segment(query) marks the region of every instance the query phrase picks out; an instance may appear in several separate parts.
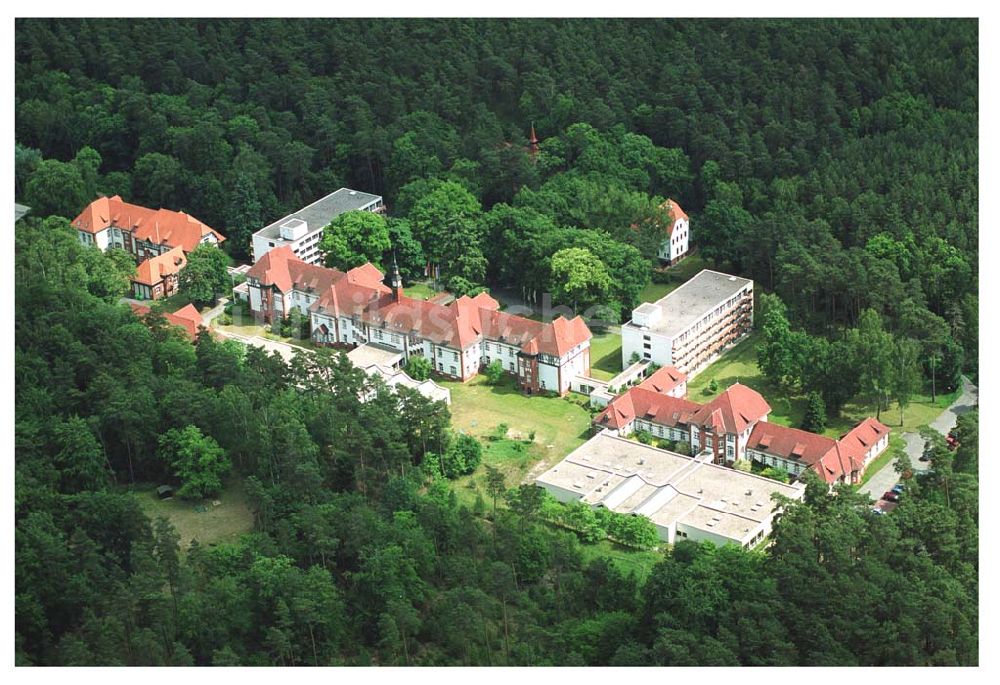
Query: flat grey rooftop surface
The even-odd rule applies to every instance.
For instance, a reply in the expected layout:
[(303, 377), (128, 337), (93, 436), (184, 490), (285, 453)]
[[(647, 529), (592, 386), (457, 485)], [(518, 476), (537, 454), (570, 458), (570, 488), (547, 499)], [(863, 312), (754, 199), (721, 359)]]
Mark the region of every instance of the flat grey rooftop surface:
[(305, 235), (310, 235), (324, 228), (336, 217), (348, 211), (362, 209), (381, 197), (373, 194), (341, 188), (305, 207), (272, 223), (255, 234), (270, 240), (280, 240), (280, 226), (290, 219), (296, 219), (307, 222), (308, 231)]
[(582, 501), (593, 506), (599, 504), (620, 513), (643, 514), (663, 527), (678, 522), (739, 540), (760, 522), (771, 516), (776, 507), (770, 496), (776, 492), (793, 499), (800, 499), (803, 491), (802, 485), (791, 485), (711, 463), (708, 455), (688, 457), (602, 432), (593, 437), (535, 480), (539, 484), (548, 484), (577, 493)]
[[(661, 320), (648, 328), (656, 333), (672, 337), (682, 333), (717, 306), (739, 293), (746, 286), (752, 284), (751, 280), (707, 269), (700, 272), (681, 286), (654, 303), (644, 303), (637, 308), (645, 312), (657, 305), (662, 309)], [(623, 325), (642, 329), (630, 321)]]
[(372, 343), (366, 343), (348, 352), (347, 356), (354, 365), (360, 368), (365, 368), (371, 365), (377, 365), (391, 369), (397, 363), (402, 359), (402, 352), (388, 347), (382, 346)]
[(30, 211), (30, 207), (16, 203), (15, 204), (15, 222), (19, 220)]

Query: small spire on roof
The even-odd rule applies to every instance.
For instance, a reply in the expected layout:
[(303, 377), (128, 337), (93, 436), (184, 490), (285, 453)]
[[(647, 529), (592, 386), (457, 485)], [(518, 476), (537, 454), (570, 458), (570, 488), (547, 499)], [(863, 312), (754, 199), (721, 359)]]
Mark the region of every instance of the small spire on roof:
[(399, 271), (396, 259), (395, 251), (393, 249), (392, 264), (392, 277), (391, 284), (393, 291), (395, 300), (399, 301), (403, 293), (402, 288), (402, 280)]

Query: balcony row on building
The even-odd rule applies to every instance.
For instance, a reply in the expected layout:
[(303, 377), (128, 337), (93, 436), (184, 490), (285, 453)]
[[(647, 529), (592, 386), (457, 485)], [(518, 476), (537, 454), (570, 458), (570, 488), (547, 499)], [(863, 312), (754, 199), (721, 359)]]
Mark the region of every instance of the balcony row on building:
[(692, 378), (723, 353), (748, 335), (753, 324), (753, 284), (751, 280), (710, 270), (703, 270), (690, 280), (658, 301), (642, 303), (634, 309), (630, 321), (622, 325), (622, 345), (623, 367), (642, 359), (662, 366), (673, 366)]

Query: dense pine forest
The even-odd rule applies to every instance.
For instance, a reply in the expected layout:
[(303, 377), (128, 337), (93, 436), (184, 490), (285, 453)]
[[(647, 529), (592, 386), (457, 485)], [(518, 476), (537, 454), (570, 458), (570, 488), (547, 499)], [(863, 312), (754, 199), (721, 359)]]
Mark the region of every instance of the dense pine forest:
[[(194, 345), (154, 314), (140, 321), (119, 299), (129, 285), (121, 262), (79, 244), (67, 222), (99, 193), (188, 212), (228, 235), (227, 251), (246, 261), (252, 231), (344, 185), (384, 195), (390, 211), (386, 229), (408, 280), (433, 262), (452, 292), (505, 288), (534, 303), (550, 291), (558, 304), (603, 305), (613, 318), (627, 318), (649, 280), (665, 277), (651, 264), (669, 197), (691, 216), (693, 247), (706, 263), (756, 280), (759, 288), (760, 369), (780, 387), (821, 396), (829, 410), (859, 396), (885, 407), (920, 390), (944, 393), (978, 370), (978, 26), (975, 21), (687, 20), (88, 20), (17, 20), (15, 194), (33, 213), (16, 227), (16, 657), (19, 664), (379, 665), (802, 665), (973, 664), (978, 662), (978, 412), (960, 418), (956, 453), (928, 435), (929, 474), (900, 469), (907, 490), (897, 510), (879, 517), (849, 487), (832, 494), (810, 479), (805, 502), (787, 506), (766, 549), (753, 551), (678, 543), (643, 577), (544, 519), (536, 489), (490, 477), (490, 498), (466, 505), (441, 474), (446, 459), (474, 465), (474, 449), (452, 428), (448, 407), (377, 386), (337, 352), (316, 352), (292, 362), (202, 334)], [(232, 543), (183, 545), (167, 519), (149, 520), (129, 488), (180, 474), (193, 494), (212, 494), (224, 483), (241, 482), (253, 513), (253, 532)], [(585, 265), (587, 289), (567, 293), (559, 252)], [(528, 149), (532, 125), (541, 142), (536, 154)]]

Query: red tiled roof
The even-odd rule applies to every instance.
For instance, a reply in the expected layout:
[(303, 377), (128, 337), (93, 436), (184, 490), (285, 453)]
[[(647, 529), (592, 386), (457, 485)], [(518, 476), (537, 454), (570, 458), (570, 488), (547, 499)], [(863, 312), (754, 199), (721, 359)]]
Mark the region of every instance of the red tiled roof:
[(725, 433), (740, 434), (751, 424), (770, 412), (771, 408), (761, 395), (754, 390), (739, 383), (735, 383), (703, 407), (694, 418), (694, 422), (701, 426), (712, 428), (713, 432), (720, 432), (720, 427)]
[(570, 320), (561, 317), (549, 324), (497, 311), (500, 303), (484, 292), (474, 297), (462, 296), (448, 305), (401, 296), (397, 299), (390, 289), (382, 283), (383, 273), (369, 263), (344, 273), (337, 270), (307, 264), (296, 256), (288, 245), (269, 250), (247, 273), (247, 278), (257, 278), (264, 286), (273, 286), (283, 293), (309, 285), (321, 296), (311, 306), (311, 310), (323, 314), (349, 313), (390, 332), (413, 334), (449, 347), (465, 349), (481, 337), (518, 346), (527, 354), (549, 354), (560, 357), (579, 344), (590, 339), (591, 333), (581, 317)]
[(189, 335), (192, 339), (196, 338), (198, 328), (202, 323), (202, 318), (199, 312), (191, 303), (171, 314), (167, 314), (168, 321), (185, 327)]
[[(330, 286), (344, 278), (345, 274), (341, 271), (307, 263), (298, 258), (287, 244), (270, 250), (247, 271), (247, 278), (256, 278), (265, 286), (273, 286), (283, 293), (287, 293), (294, 289), (319, 293), (329, 290)], [(353, 283), (370, 285), (381, 281), (381, 273), (374, 267), (370, 267), (378, 277), (374, 277), (371, 271), (360, 267), (349, 272), (349, 280)]]
[(761, 451), (780, 458), (799, 461), (807, 466), (813, 466), (835, 449), (837, 443), (833, 439), (798, 429), (761, 421), (755, 425), (747, 442), (747, 448)]
[(860, 472), (864, 467), (864, 456), (868, 449), (889, 432), (889, 428), (872, 418), (867, 418), (838, 440), (797, 429), (764, 422), (758, 423), (752, 431), (746, 448), (761, 451), (780, 458), (795, 460), (815, 470), (826, 483), (834, 483), (856, 471)]
[(670, 218), (670, 223), (666, 230), (668, 234), (672, 234), (673, 229), (678, 220), (684, 219), (685, 220), (689, 219), (688, 215), (683, 210), (677, 202), (671, 199), (667, 199), (660, 207), (667, 210), (668, 215)]
[(186, 252), (191, 252), (200, 244), (203, 237), (211, 232), (219, 242), (226, 240), (224, 236), (195, 218), (185, 213), (161, 208), (156, 210), (122, 201), (121, 197), (117, 195), (109, 198), (103, 197), (94, 200), (71, 222), (75, 228), (91, 233), (96, 233), (113, 226), (134, 232), (137, 240), (147, 240), (156, 244), (182, 248)]
[(375, 287), (383, 281), (384, 275), (379, 269), (370, 263), (366, 263), (363, 265), (350, 269), (347, 273), (348, 278), (354, 282)]
[[(192, 304), (189, 304), (184, 307), (172, 313), (162, 313), (168, 324), (183, 328), (192, 341), (196, 340), (198, 329), (202, 323), (202, 318), (200, 314)], [(136, 303), (130, 303), (130, 307), (136, 315), (141, 317), (151, 312), (151, 307)]]
[(850, 460), (853, 470), (861, 470), (864, 466), (865, 453), (890, 432), (889, 428), (874, 418), (868, 417), (858, 424), (838, 440), (841, 453), (845, 458)]
[(138, 265), (133, 280), (140, 283), (152, 286), (160, 282), (167, 276), (178, 273), (186, 264), (186, 258), (182, 247), (175, 247), (162, 254), (148, 259)]
[(702, 405), (688, 400), (665, 395), (648, 388), (636, 386), (614, 399), (594, 418), (593, 423), (598, 426), (619, 429), (629, 424), (637, 417), (661, 425), (671, 427), (689, 424), (696, 412), (701, 409)]
[(686, 382), (687, 376), (671, 365), (659, 369), (640, 383), (637, 387), (650, 389), (665, 395), (670, 392), (680, 384)]

